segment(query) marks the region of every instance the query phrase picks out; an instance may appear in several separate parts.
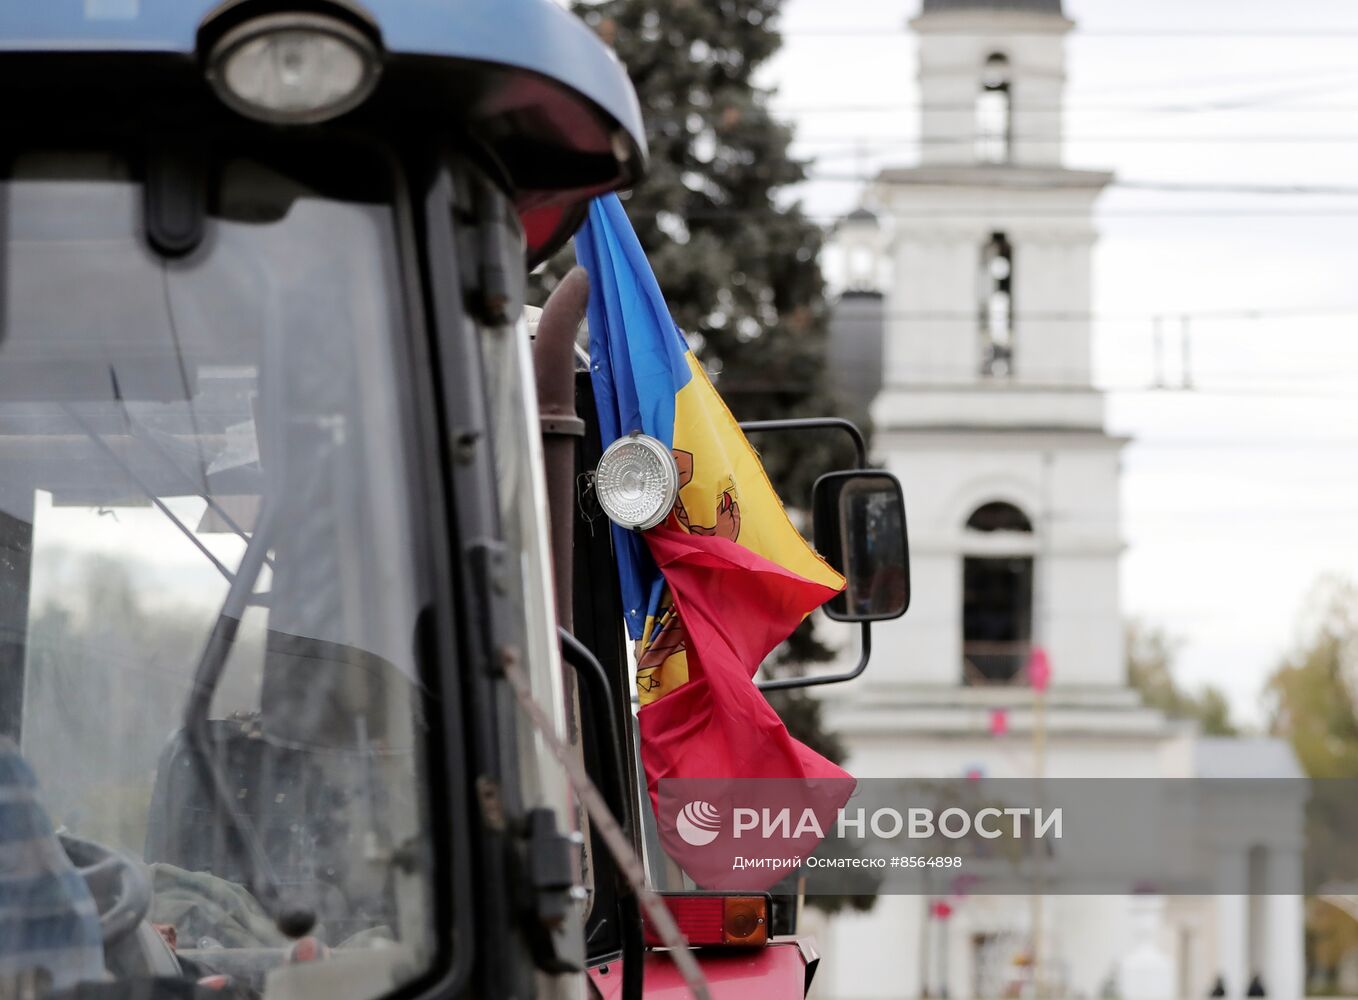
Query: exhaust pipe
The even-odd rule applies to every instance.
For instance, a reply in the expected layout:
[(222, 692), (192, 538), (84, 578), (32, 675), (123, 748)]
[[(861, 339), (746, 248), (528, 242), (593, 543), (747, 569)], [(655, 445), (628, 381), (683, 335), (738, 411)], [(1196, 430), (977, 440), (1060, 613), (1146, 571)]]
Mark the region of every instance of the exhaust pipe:
[(584, 436), (585, 424), (575, 410), (575, 338), (586, 313), (590, 282), (584, 268), (575, 267), (562, 279), (546, 301), (539, 319), (533, 349), (533, 359), (542, 438), (549, 511), (557, 615), (560, 626), (573, 632), (572, 560), (575, 498), (575, 439)]

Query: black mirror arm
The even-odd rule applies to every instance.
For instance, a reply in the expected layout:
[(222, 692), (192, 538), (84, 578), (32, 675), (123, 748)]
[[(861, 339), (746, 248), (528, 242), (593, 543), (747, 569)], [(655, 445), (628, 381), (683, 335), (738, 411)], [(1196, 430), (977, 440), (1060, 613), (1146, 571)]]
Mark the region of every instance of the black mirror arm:
[[(855, 448), (858, 468), (867, 468), (867, 452), (866, 443), (860, 428), (852, 421), (842, 418), (822, 418), (798, 418), (746, 421), (739, 425), (744, 432), (821, 429), (840, 429), (850, 436)], [(850, 671), (839, 674), (778, 678), (756, 682), (760, 690), (781, 690), (809, 687), (850, 681), (861, 675), (867, 667), (871, 652), (871, 632), (869, 623), (863, 622), (861, 626), (860, 656), (856, 666)]]
[(861, 675), (866, 668), (871, 656), (871, 634), (870, 623), (863, 621), (860, 625), (860, 655), (856, 666), (850, 671), (838, 674), (803, 676), (771, 679), (755, 683), (760, 690), (782, 690), (809, 687), (850, 681)]
[(796, 418), (744, 421), (739, 424), (741, 430), (747, 433), (753, 432), (789, 430), (840, 429), (850, 436), (855, 448), (858, 468), (862, 469), (867, 467), (867, 452), (866, 443), (860, 428), (853, 422), (845, 418), (825, 417), (823, 418)]

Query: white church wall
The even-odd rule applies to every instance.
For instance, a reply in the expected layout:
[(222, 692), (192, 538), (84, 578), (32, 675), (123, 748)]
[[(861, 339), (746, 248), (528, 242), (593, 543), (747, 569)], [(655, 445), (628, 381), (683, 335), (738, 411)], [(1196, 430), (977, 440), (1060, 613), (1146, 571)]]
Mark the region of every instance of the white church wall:
[(811, 996), (812, 1000), (895, 1000), (920, 995), (921, 979), (920, 946), (924, 912), (919, 896), (880, 896), (872, 909), (866, 913), (843, 911), (828, 922), (816, 941), (823, 958)]
[(920, 81), (921, 119), (924, 134), (933, 140), (923, 144), (919, 153), (923, 164), (941, 164), (967, 162), (975, 155), (975, 114), (972, 108), (975, 97), (974, 71), (968, 63), (968, 71), (937, 72)]
[(911, 555), (912, 590), (911, 609), (903, 618), (873, 625), (873, 661), (863, 680), (867, 685), (910, 683), (921, 684), (955, 685), (960, 675), (961, 653), (961, 625), (957, 596), (961, 589), (961, 563), (950, 555), (930, 556), (926, 551)]
[(1063, 549), (1101, 555), (1114, 565), (1121, 552), (1119, 487), (1120, 477), (1120, 439), (1100, 438), (1072, 441), (1063, 448), (1059, 439), (1050, 437), (1033, 447), (1040, 463), (1050, 456), (1050, 461), (1039, 474), (1046, 477), (1045, 496), (1050, 505), (1048, 512), (1053, 544)]
[[(1105, 407), (1102, 395), (1091, 391), (1025, 389), (1021, 392), (1005, 382), (989, 386), (948, 387), (912, 385), (879, 395), (872, 407), (873, 423), (882, 428), (906, 426), (917, 428), (957, 426), (960, 414), (982, 425), (997, 426), (1039, 425), (1050, 428), (1095, 429), (1103, 425)], [(890, 430), (881, 430), (876, 437), (875, 446), (880, 452), (889, 449), (894, 438)]]
[(1047, 650), (1052, 666), (1052, 685), (1071, 686), (1087, 685), (1121, 687), (1126, 679), (1122, 649), (1123, 642), (1118, 614), (1118, 576), (1116, 567), (1104, 555), (1075, 553), (1050, 556), (1043, 560), (1039, 573), (1045, 572), (1045, 583), (1040, 578), (1038, 588), (1046, 587), (1049, 612), (1038, 614), (1047, 619), (1047, 628), (1039, 630), (1039, 639)]
[(886, 294), (885, 380), (888, 384), (917, 383), (954, 384), (972, 379), (976, 369), (976, 334), (973, 325), (957, 320), (958, 303), (975, 303), (978, 247), (968, 242), (937, 237), (926, 232), (898, 238), (893, 282)]
[(1090, 262), (1092, 239), (1079, 233), (1063, 235), (1051, 234), (1017, 235), (1014, 250), (1014, 307), (1018, 317), (1014, 338), (1015, 376), (1021, 381), (1049, 385), (1088, 386), (1092, 380), (1091, 341), (1088, 325), (1091, 301)]
[(1114, 974), (1118, 961), (1125, 953), (1132, 938), (1132, 917), (1129, 898), (1124, 896), (1056, 896), (1045, 899), (1043, 907), (1050, 910), (1049, 948), (1046, 955), (1052, 982), (1066, 986), (1065, 996), (1099, 996), (1107, 980)]

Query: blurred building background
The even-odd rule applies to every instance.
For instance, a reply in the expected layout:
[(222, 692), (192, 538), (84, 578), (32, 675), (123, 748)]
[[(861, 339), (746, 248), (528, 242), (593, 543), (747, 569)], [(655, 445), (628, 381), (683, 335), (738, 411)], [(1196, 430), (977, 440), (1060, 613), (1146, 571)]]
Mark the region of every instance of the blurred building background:
[[(1302, 773), (1288, 744), (1276, 739), (1209, 738), (1147, 706), (1127, 683), (1120, 599), (1120, 452), (1126, 441), (1106, 431), (1104, 396), (1093, 384), (1090, 323), (1094, 204), (1112, 174), (1063, 167), (1064, 39), (1073, 26), (1058, 0), (927, 0), (911, 25), (918, 37), (919, 163), (880, 171), (834, 235), (842, 284), (831, 324), (832, 380), (851, 415), (871, 418), (877, 456), (903, 483), (911, 532), (913, 604), (906, 618), (876, 627), (874, 670), (827, 696), (827, 723), (846, 742), (849, 769), (858, 777), (1296, 777)], [(1300, 805), (1284, 802), (1273, 830), (1221, 827), (1210, 834), (1223, 883), (1248, 884), (1256, 894), (1194, 898), (1057, 896), (985, 897), (940, 880), (920, 896), (883, 896), (869, 914), (839, 914), (820, 930), (826, 961), (814, 995), (830, 1000), (925, 996), (980, 997), (1031, 995), (1039, 978), (1047, 996), (1120, 996), (1158, 978), (1178, 997), (1244, 996), (1255, 978), (1271, 997), (1302, 996), (1303, 916), (1300, 896), (1266, 893), (1300, 863)]]

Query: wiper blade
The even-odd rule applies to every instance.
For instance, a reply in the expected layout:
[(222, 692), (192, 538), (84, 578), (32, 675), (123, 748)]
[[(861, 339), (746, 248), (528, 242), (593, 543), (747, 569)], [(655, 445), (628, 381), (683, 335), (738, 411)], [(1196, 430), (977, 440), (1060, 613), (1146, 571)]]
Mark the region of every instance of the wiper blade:
[(293, 939), (307, 934), (314, 925), (316, 917), (313, 909), (282, 899), (279, 880), (250, 820), (236, 805), (237, 799), (227, 784), (227, 777), (217, 761), (210, 728), (210, 708), (244, 613), (251, 602), (253, 587), (265, 564), (274, 529), (275, 506), (267, 501), (263, 503), (254, 533), (246, 547), (194, 673), (192, 687), (185, 711), (183, 726), (194, 764), (216, 810), (224, 817), (243, 852), (247, 887), (282, 932)]

